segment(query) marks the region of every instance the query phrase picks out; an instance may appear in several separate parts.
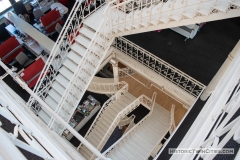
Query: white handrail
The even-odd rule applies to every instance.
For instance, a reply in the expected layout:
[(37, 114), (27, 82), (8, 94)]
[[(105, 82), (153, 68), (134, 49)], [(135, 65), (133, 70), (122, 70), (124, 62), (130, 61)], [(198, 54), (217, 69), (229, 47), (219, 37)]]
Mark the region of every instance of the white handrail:
[(43, 108), (59, 121), (60, 121), (62, 125), (68, 129), (76, 138), (87, 146), (89, 150), (90, 150), (99, 157), (105, 159), (107, 158), (101, 154), (94, 146), (85, 139), (73, 128), (58, 115), (52, 110), (50, 106), (43, 101), (39, 96), (30, 89), (27, 85), (19, 76), (15, 76), (16, 74), (10, 69), (1, 61), (0, 60), (0, 65), (8, 74), (12, 76), (17, 83), (40, 103)]
[(116, 82), (111, 83), (107, 83), (95, 82), (91, 82), (89, 86), (88, 85), (88, 89), (89, 91), (108, 92), (115, 92), (120, 89), (125, 85), (127, 84), (122, 81), (121, 82), (115, 83)]
[[(155, 103), (156, 93), (154, 93), (151, 101), (151, 106), (147, 107), (151, 109), (149, 113), (139, 122), (125, 134), (112, 145), (105, 151), (104, 150), (103, 155), (107, 156), (110, 152), (112, 150), (116, 147), (119, 143), (120, 142), (126, 137), (130, 135), (132, 131), (138, 128), (141, 123), (151, 116), (153, 109)], [(148, 99), (150, 99), (150, 98), (144, 95), (141, 95), (138, 99), (135, 100), (141, 100), (141, 98), (140, 97), (143, 96)], [(141, 104), (145, 106), (146, 105), (145, 101), (144, 104), (142, 100), (141, 103)]]

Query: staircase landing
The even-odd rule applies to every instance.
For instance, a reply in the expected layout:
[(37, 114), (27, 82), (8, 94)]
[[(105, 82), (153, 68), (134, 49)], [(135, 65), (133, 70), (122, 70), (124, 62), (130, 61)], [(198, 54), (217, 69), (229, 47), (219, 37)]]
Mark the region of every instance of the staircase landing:
[(103, 18), (103, 13), (105, 10), (107, 6), (108, 5), (105, 5), (103, 6), (94, 13), (89, 16), (84, 22), (84, 24), (90, 27), (96, 31), (98, 28)]

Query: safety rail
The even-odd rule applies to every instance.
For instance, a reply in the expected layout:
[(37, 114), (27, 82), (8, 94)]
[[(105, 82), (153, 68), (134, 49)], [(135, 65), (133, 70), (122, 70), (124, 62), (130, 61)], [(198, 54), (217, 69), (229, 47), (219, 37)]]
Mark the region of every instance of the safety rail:
[(128, 75), (132, 75), (136, 73), (134, 70), (128, 67), (124, 68), (119, 69), (119, 70), (118, 74), (119, 78), (124, 78), (130, 76)]
[(146, 99), (151, 101), (146, 103), (145, 104), (145, 100), (140, 102), (140, 104), (144, 105), (146, 108), (146, 104), (150, 104), (151, 105), (147, 107), (148, 109), (151, 108), (150, 112), (140, 121), (125, 134), (119, 139), (111, 146), (105, 151), (104, 150), (103, 155), (107, 156), (112, 150), (116, 148), (123, 139), (125, 139), (125, 137), (130, 136), (132, 133), (132, 131), (136, 130), (142, 123), (150, 117), (153, 111), (156, 95), (155, 91), (151, 100), (149, 97), (148, 97), (144, 95), (142, 95), (137, 99), (136, 98), (136, 102), (138, 100), (141, 100), (142, 97), (146, 98)]
[[(191, 19), (197, 16), (203, 16), (208, 15), (213, 13), (217, 13), (217, 10), (224, 12), (228, 10), (237, 8), (237, 5), (235, 5), (233, 0), (228, 2), (228, 1), (224, 2), (221, 0), (202, 0), (198, 1), (192, 0), (171, 0), (173, 1), (167, 0), (168, 1), (162, 0), (128, 0), (112, 7), (110, 12), (111, 16), (115, 15), (114, 16), (118, 18), (113, 19), (111, 23), (114, 33), (122, 32), (126, 30), (130, 30), (134, 28), (146, 27), (150, 25), (157, 25), (167, 23), (171, 21), (179, 21), (183, 19)], [(224, 6), (217, 8), (217, 5)]]
[(111, 83), (107, 83), (95, 82), (91, 82), (89, 86), (88, 85), (88, 90), (93, 92), (96, 91), (99, 93), (104, 93), (108, 92), (109, 93), (116, 92), (120, 89), (126, 85), (126, 82), (122, 81), (121, 82), (115, 83), (116, 82)]
[(183, 72), (169, 64), (163, 60), (149, 52), (140, 47), (128, 40), (122, 37), (117, 37), (119, 38), (115, 38), (115, 42), (113, 43), (113, 47), (114, 47), (138, 62), (147, 67), (167, 80), (185, 91), (191, 95), (195, 97), (198, 97), (201, 92), (204, 88), (205, 86), (201, 83), (196, 80)]
[[(34, 88), (34, 92), (40, 97), (44, 100), (46, 97), (52, 85), (52, 84), (56, 77), (60, 68), (61, 68), (63, 61), (65, 60), (68, 53), (71, 49), (71, 45), (75, 42), (75, 38), (80, 32), (80, 30), (83, 25), (83, 21), (89, 16), (93, 13), (95, 12), (105, 4), (105, 2), (95, 0), (91, 0), (91, 3), (86, 2), (88, 1), (80, 0), (80, 1), (76, 1), (76, 2), (73, 7), (73, 8), (69, 14), (68, 18), (65, 23), (61, 32), (59, 35), (57, 40), (53, 48), (39, 77), (44, 77), (43, 79), (39, 78)], [(27, 104), (29, 107), (36, 108), (39, 110), (40, 106), (33, 98), (31, 96)], [(51, 71), (50, 73), (46, 74), (48, 72), (46, 71)], [(87, 9), (88, 13), (86, 14)]]
[[(103, 106), (98, 113), (95, 119), (89, 128), (89, 129), (85, 135), (84, 138), (85, 138), (89, 135), (93, 128), (96, 124), (98, 120), (98, 119), (100, 116), (106, 109), (110, 104), (112, 102), (117, 100), (120, 96), (125, 94), (128, 90), (128, 83), (124, 82), (122, 82), (126, 84), (112, 96), (103, 104)], [(81, 142), (80, 144), (77, 148), (78, 151), (79, 149), (83, 144)]]

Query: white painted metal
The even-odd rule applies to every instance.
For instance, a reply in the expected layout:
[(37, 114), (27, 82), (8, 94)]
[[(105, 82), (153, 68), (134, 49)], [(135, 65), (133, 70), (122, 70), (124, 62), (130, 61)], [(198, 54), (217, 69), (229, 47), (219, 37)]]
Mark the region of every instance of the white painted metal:
[[(76, 131), (66, 122), (56, 113), (38, 96), (31, 90), (28, 86), (20, 77), (16, 76), (14, 75), (16, 75), (12, 70), (8, 69), (8, 68), (4, 63), (0, 61), (0, 64), (3, 69), (10, 75), (11, 75), (18, 84), (31, 95), (37, 100), (42, 107), (46, 110), (54, 117), (65, 127), (80, 141), (85, 145), (95, 154), (99, 157), (103, 159), (107, 159), (94, 147), (85, 139)], [(55, 137), (54, 137), (59, 143), (59, 136)], [(60, 151), (58, 150), (54, 150), (58, 152)], [(35, 124), (33, 127), (36, 128)], [(61, 144), (63, 143), (60, 139)], [(74, 155), (75, 157), (75, 154), (73, 150)], [(12, 101), (8, 101), (9, 103)], [(18, 106), (17, 109), (19, 110)], [(55, 131), (54, 134), (56, 134)], [(57, 158), (59, 156), (58, 154)], [(18, 116), (20, 119), (19, 115)], [(46, 127), (45, 125), (44, 127)], [(54, 154), (56, 154), (55, 152)], [(63, 154), (65, 154), (64, 152)], [(60, 155), (62, 155), (61, 153)], [(64, 155), (63, 157), (65, 157)]]
[(113, 18), (111, 24), (114, 32), (116, 36), (119, 36), (144, 32), (161, 29), (187, 25), (192, 24), (210, 21), (228, 18), (235, 17), (239, 16), (240, 11), (239, 6), (239, 0), (232, 1), (218, 0), (200, 0), (202, 1), (188, 0), (184, 1), (180, 0), (165, 1), (155, 0), (144, 1), (140, 0), (129, 0), (112, 7), (110, 13)]

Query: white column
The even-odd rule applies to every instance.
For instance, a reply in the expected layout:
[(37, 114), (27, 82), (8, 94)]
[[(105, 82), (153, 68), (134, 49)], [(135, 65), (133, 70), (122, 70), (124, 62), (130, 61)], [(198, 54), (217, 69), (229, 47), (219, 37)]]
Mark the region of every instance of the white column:
[(205, 101), (215, 89), (216, 86), (222, 77), (224, 73), (225, 73), (227, 69), (230, 65), (233, 59), (240, 50), (240, 41), (238, 41), (238, 42), (232, 51), (228, 56), (228, 57), (222, 65), (218, 71), (208, 85), (205, 89), (200, 98), (203, 101)]
[(117, 83), (119, 82), (119, 76), (118, 71), (119, 73), (118, 65), (118, 61), (114, 60), (116, 59), (111, 59), (110, 62), (112, 64), (113, 70), (114, 82)]

